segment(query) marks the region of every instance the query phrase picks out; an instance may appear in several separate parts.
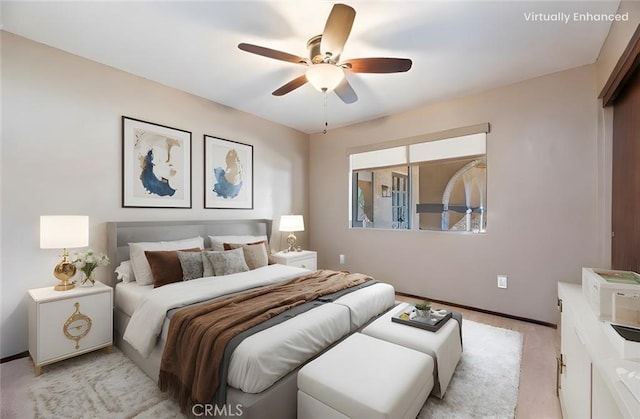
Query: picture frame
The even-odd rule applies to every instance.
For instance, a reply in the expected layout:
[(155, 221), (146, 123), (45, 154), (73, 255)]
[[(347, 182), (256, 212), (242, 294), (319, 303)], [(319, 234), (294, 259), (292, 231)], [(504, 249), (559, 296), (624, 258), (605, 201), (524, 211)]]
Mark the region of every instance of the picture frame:
[(192, 208), (192, 184), (191, 168), (192, 146), (192, 133), (188, 131), (124, 116), (122, 116), (122, 207), (129, 208)]
[(204, 134), (204, 208), (209, 209), (253, 209), (253, 146), (251, 145), (212, 136)]

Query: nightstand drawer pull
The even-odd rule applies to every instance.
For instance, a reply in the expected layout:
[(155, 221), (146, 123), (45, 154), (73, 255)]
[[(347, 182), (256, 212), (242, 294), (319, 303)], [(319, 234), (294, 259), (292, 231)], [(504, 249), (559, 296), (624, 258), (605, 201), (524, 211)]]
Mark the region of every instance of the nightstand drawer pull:
[(64, 335), (69, 339), (75, 341), (75, 349), (79, 349), (80, 347), (79, 343), (81, 339), (89, 334), (92, 324), (91, 318), (80, 312), (80, 302), (74, 302), (75, 312), (67, 319), (63, 326)]

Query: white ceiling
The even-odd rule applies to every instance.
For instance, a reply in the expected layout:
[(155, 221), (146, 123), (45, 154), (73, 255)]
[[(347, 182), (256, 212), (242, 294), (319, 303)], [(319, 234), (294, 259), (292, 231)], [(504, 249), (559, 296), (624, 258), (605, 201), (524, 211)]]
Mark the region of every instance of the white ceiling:
[[(324, 95), (307, 84), (282, 97), (271, 96), (271, 92), (304, 72), (305, 67), (244, 52), (237, 48), (238, 43), (246, 42), (306, 57), (306, 41), (321, 32), (334, 2), (314, 0), (194, 1), (135, 2), (121, 1), (1, 1), (2, 29), (25, 37), (273, 121), (309, 133), (324, 129)], [(357, 11), (352, 31), (342, 54), (342, 59), (381, 56), (411, 58), (414, 64), (410, 72), (393, 74), (348, 74), (347, 78), (360, 98), (355, 104), (344, 104), (332, 93), (327, 98), (329, 128), (343, 126), (400, 112), (448, 98), (464, 95), (595, 62), (610, 27), (610, 22), (578, 22), (572, 20), (574, 12), (616, 13), (619, 0), (593, 1), (439, 1), (369, 0), (365, 1), (344, 1)], [(526, 19), (528, 13), (570, 14), (569, 22), (533, 22)]]

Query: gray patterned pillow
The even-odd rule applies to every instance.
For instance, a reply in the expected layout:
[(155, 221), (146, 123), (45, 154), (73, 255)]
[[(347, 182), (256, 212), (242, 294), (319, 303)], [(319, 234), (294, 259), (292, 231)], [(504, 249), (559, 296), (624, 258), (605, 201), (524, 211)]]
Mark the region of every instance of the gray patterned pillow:
[(234, 250), (215, 252), (207, 252), (206, 255), (212, 263), (215, 276), (219, 276), (248, 271), (249, 269), (245, 261), (243, 249), (239, 248)]
[(264, 241), (259, 243), (251, 244), (240, 244), (224, 243), (225, 250), (229, 250), (238, 248), (242, 248), (244, 253), (245, 261), (250, 270), (269, 265), (268, 264), (268, 255), (266, 246)]
[(203, 264), (202, 257), (200, 252), (192, 252), (178, 251), (177, 254), (182, 268), (183, 276), (183, 280), (187, 281), (190, 280), (203, 277)]
[(201, 254), (201, 259), (203, 263), (203, 277), (210, 277), (215, 275), (213, 267), (211, 260), (207, 256), (209, 253), (213, 253), (213, 251), (203, 251)]

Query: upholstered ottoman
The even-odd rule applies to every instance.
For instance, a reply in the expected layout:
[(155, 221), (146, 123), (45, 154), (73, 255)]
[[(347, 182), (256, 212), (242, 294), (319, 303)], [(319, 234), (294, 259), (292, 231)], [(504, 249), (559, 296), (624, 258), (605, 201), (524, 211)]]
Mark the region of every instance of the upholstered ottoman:
[(405, 310), (411, 304), (401, 303), (384, 314), (362, 330), (361, 333), (375, 338), (380, 339), (422, 352), (432, 357), (435, 363), (434, 371), (435, 379), (432, 393), (436, 396), (442, 398), (453, 375), (462, 353), (462, 346), (460, 324), (456, 319), (451, 319), (436, 332), (432, 332), (419, 328), (398, 323), (392, 322), (392, 316)]
[(393, 419), (415, 418), (426, 400), (433, 386), (433, 361), (431, 357), (423, 353), (365, 335), (359, 333), (355, 333), (303, 367), (298, 373), (298, 419), (318, 419), (351, 418), (374, 419), (380, 418)]

